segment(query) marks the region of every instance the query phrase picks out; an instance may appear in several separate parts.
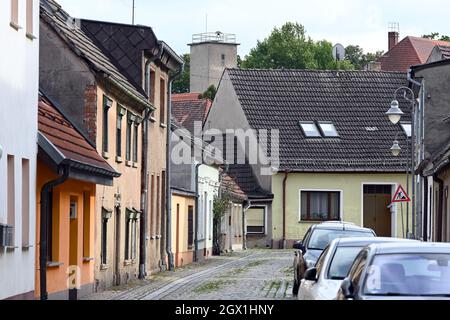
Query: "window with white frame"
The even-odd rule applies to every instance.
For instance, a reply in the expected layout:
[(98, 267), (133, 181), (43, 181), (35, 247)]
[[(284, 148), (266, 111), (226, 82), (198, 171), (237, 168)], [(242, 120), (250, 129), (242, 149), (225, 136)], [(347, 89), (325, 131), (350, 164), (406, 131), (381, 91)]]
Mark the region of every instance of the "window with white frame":
[(341, 217), (341, 191), (314, 191), (302, 190), (300, 195), (301, 209), (301, 221), (339, 221)]

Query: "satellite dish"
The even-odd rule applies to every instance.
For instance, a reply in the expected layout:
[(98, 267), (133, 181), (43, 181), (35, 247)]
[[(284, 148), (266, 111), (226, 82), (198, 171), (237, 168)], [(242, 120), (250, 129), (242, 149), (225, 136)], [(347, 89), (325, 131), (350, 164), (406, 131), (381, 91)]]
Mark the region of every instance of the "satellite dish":
[(346, 54), (344, 46), (341, 44), (336, 44), (333, 48), (332, 52), (333, 56), (333, 58), (337, 61), (343, 61), (345, 58), (345, 54)]

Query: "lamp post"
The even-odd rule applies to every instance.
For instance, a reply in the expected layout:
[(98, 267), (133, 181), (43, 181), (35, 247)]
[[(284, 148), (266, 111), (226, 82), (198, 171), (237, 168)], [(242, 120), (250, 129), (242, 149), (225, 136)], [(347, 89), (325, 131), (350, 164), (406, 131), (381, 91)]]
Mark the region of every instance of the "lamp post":
[[(411, 173), (412, 191), (412, 234), (413, 238), (417, 238), (416, 229), (416, 202), (415, 193), (416, 187), (414, 170), (415, 168), (415, 142), (416, 144), (415, 135), (415, 124), (416, 104), (415, 95), (412, 89), (402, 86), (395, 90), (394, 99), (389, 110), (386, 114), (391, 122), (395, 125), (397, 125), (405, 114), (400, 108), (397, 98), (400, 92), (403, 92), (403, 98), (411, 103), (411, 115), (412, 119), (411, 124), (411, 137), (410, 158), (407, 167), (407, 176)], [(391, 149), (392, 154), (396, 157), (400, 156), (401, 150), (397, 137)], [(407, 237), (409, 237), (409, 206), (408, 204), (407, 213)], [(407, 177), (407, 191), (409, 194), (409, 177)], [(408, 136), (406, 133), (406, 140), (408, 143)], [(408, 98), (408, 93), (412, 97)]]

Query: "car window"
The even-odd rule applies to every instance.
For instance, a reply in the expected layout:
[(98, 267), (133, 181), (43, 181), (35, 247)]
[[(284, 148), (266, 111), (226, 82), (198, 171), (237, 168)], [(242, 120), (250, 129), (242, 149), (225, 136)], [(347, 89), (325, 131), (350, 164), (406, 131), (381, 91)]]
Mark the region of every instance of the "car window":
[(312, 234), (310, 240), (308, 244), (308, 249), (317, 250), (323, 250), (334, 240), (339, 238), (360, 237), (374, 237), (374, 233), (366, 231), (344, 230), (316, 229)]
[(331, 260), (326, 278), (334, 280), (344, 280), (347, 276), (356, 258), (363, 248), (364, 247), (340, 247), (336, 249), (336, 250)]
[(450, 295), (450, 254), (432, 254), (407, 253), (401, 254), (380, 255), (376, 256), (370, 267), (371, 271), (365, 284), (365, 294), (379, 296), (431, 296), (444, 297)]
[(324, 250), (316, 264), (317, 274), (318, 275), (320, 274), (324, 266), (325, 259), (330, 249), (330, 247), (327, 247), (326, 250)]
[(304, 246), (306, 246), (309, 244), (307, 243), (311, 234), (311, 227), (307, 232), (302, 242)]
[(350, 271), (349, 276), (349, 277), (355, 285), (359, 284), (362, 275), (366, 265), (368, 256), (368, 251), (363, 249), (357, 257)]

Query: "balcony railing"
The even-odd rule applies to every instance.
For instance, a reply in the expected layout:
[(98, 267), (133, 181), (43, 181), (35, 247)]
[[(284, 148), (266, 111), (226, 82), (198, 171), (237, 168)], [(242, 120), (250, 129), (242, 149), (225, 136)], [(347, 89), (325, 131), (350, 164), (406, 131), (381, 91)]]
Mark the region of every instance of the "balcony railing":
[(220, 32), (208, 32), (210, 33), (206, 33), (194, 34), (192, 38), (192, 43), (194, 44), (210, 42), (215, 42), (226, 43), (235, 44), (236, 42), (236, 35), (234, 34), (227, 34)]

